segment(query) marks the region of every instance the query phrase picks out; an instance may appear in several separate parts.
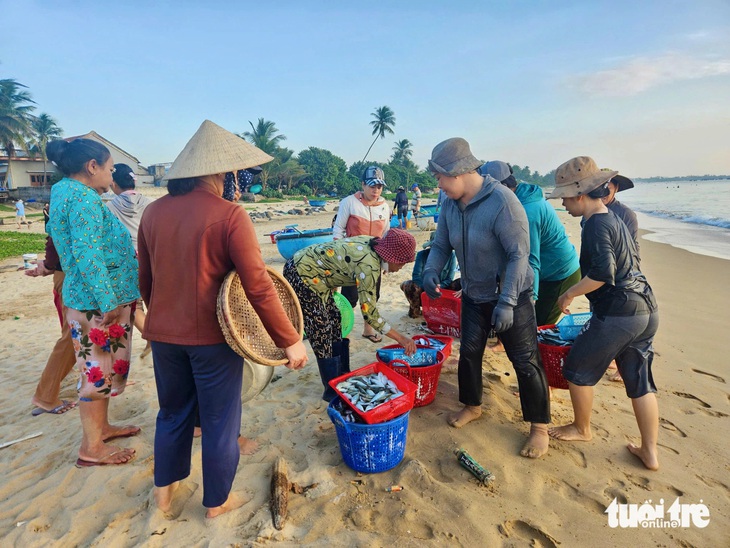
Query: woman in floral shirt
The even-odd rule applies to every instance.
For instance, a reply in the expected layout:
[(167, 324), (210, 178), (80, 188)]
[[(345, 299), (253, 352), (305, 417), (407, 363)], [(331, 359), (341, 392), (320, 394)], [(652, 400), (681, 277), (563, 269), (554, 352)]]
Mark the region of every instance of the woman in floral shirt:
[(48, 144), (47, 155), (66, 177), (53, 186), (51, 194), (51, 215), (47, 230), (57, 249), (65, 276), (62, 297), (67, 308), (66, 320), (71, 328), (72, 339), (81, 375), (78, 388), (83, 435), (77, 466), (125, 464), (133, 458), (134, 450), (105, 444), (112, 439), (133, 436), (141, 430), (135, 426), (111, 426), (108, 421), (109, 398), (124, 392), (129, 369), (134, 303), (139, 297), (138, 270), (130, 234), (103, 203), (99, 195), (108, 191), (112, 182), (113, 161), (107, 148), (94, 140), (78, 139), (70, 142), (55, 141)]
[(409, 232), (399, 229), (390, 229), (382, 239), (368, 236), (358, 236), (310, 246), (297, 252), (285, 265), (284, 275), (296, 292), (302, 307), (304, 318), (304, 327), (317, 360), (321, 378), (325, 389), (322, 398), (326, 401), (333, 399), (336, 394), (327, 381), (349, 372), (349, 339), (341, 338), (341, 317), (332, 295), (337, 287), (356, 287), (364, 320), (369, 326), (391, 338), (404, 347), (409, 355), (415, 353), (415, 342), (393, 328), (381, 317), (377, 307), (376, 286), (382, 272), (396, 272), (415, 259), (415, 239)]

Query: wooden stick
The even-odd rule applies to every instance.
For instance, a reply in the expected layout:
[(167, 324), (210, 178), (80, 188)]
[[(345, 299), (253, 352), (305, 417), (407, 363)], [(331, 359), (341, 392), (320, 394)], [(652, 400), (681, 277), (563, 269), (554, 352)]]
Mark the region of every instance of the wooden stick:
[(0, 449), (2, 449), (23, 441), (37, 437), (42, 435), (44, 433), (42, 432), (37, 432), (24, 437), (10, 441), (0, 444)]
[(287, 466), (286, 462), (282, 457), (278, 457), (274, 463), (271, 484), (271, 510), (274, 527), (278, 530), (282, 530), (287, 516), (288, 496), (290, 488), (290, 484), (287, 475)]

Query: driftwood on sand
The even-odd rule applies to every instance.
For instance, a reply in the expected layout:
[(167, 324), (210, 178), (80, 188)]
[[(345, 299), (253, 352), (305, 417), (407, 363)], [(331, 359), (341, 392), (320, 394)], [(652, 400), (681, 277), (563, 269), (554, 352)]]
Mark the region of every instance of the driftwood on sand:
[(282, 530), (287, 516), (288, 508), (288, 497), (290, 491), (299, 494), (305, 493), (308, 490), (317, 486), (316, 482), (306, 487), (302, 487), (295, 483), (291, 483), (288, 478), (288, 469), (286, 461), (282, 457), (278, 457), (273, 465), (271, 485), (271, 499), (270, 503), (273, 523), (277, 530)]

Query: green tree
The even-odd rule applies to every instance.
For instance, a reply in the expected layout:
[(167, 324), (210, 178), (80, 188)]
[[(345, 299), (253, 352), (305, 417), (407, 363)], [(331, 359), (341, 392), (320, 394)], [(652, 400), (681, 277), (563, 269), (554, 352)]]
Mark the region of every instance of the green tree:
[(316, 195), (322, 192), (340, 192), (342, 187), (348, 183), (347, 167), (345, 161), (328, 150), (315, 147), (311, 147), (299, 153), (298, 158), (299, 163), (306, 173), (306, 176), (301, 179), (301, 182), (312, 189), (312, 193)]
[(16, 153), (16, 144), (23, 144), (32, 133), (33, 112), (35, 108), (35, 103), (32, 99), (27, 87), (13, 79), (0, 79), (0, 147), (4, 149), (9, 157), (14, 157)]
[(391, 159), (392, 164), (407, 166), (412, 163), (411, 159), (413, 154), (412, 143), (407, 139), (403, 139), (395, 142), (395, 146), (392, 148), (393, 152)]
[(372, 135), (376, 137), (368, 149), (362, 161), (364, 162), (370, 151), (378, 139), (383, 139), (387, 133), (394, 134), (392, 127), (395, 126), (395, 116), (393, 111), (387, 106), (377, 107), (371, 115), (374, 119), (370, 123), (373, 127)]
[(247, 131), (237, 135), (247, 140), (261, 150), (274, 157), (274, 161), (261, 165), (262, 171), (259, 176), (262, 188), (267, 188), (268, 182), (277, 169), (277, 164), (281, 163), (276, 160), (277, 154), (281, 149), (279, 144), (288, 138), (280, 133), (274, 122), (259, 118), (256, 125), (249, 121), (252, 131)]
[[(31, 152), (38, 153), (42, 156), (44, 164), (43, 166), (44, 180), (46, 176), (47, 161), (46, 148), (50, 141), (61, 138), (63, 131), (57, 124), (54, 118), (44, 112), (33, 120), (32, 125)], [(47, 185), (48, 181), (43, 184)]]

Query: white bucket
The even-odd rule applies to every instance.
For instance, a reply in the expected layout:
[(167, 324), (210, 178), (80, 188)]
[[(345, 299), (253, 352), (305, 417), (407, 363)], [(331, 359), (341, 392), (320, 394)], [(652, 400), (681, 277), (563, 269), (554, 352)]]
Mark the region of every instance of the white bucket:
[(28, 270), (35, 268), (37, 263), (37, 254), (32, 253), (34, 254), (23, 254), (24, 267), (27, 271)]

